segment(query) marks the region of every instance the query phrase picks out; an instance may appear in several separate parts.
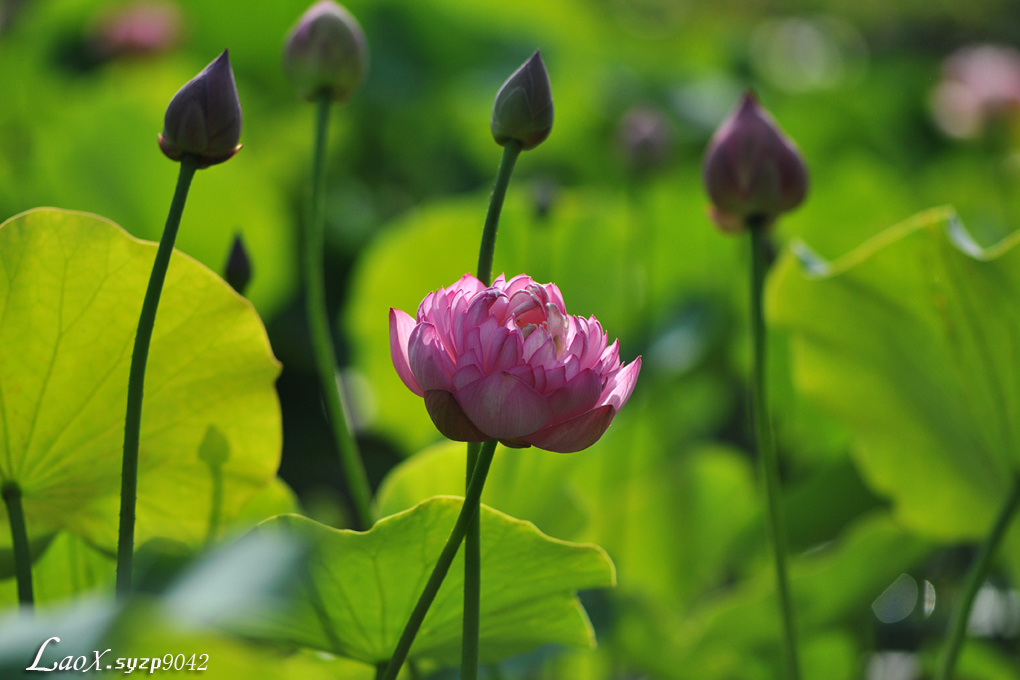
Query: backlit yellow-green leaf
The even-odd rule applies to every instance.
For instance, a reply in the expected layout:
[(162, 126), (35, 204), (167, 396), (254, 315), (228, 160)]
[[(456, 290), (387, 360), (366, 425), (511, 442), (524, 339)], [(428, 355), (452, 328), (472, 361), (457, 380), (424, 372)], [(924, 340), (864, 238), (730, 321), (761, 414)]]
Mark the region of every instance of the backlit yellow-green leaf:
[[(21, 488), (30, 538), (64, 528), (101, 550), (112, 551), (116, 544), (126, 392), (134, 333), (156, 246), (133, 238), (113, 223), (93, 215), (42, 208), (19, 215), (0, 227), (0, 479), (17, 482)], [(251, 305), (209, 270), (186, 255), (173, 255), (154, 329), (145, 386), (140, 449), (136, 543), (158, 536), (195, 545), (219, 534), (251, 496), (273, 481), (279, 462), (281, 439), (280, 411), (273, 383), (279, 370), (261, 322)], [(10, 544), (9, 531), (0, 531), (0, 546)], [(6, 511), (0, 508), (0, 526), (7, 526)]]
[[(250, 632), (260, 637), (312, 647), (373, 664), (388, 660), (418, 599), (461, 509), (462, 498), (434, 497), (406, 511), (381, 520), (366, 533), (333, 529), (299, 516), (283, 516), (262, 524), (263, 530), (290, 530), (306, 538), (314, 547), (309, 562), (310, 571), (298, 600), (288, 609), (252, 622)], [(547, 644), (587, 647), (595, 643), (592, 629), (574, 591), (581, 589), (609, 587), (615, 583), (614, 567), (605, 552), (596, 546), (574, 544), (545, 537), (531, 523), (517, 520), (483, 505), (481, 515), (481, 549), (482, 569), (480, 655), (483, 662), (499, 660)], [(411, 657), (431, 659), (454, 666), (460, 661), (463, 596), (463, 560), (461, 552), (452, 565), (411, 649)]]

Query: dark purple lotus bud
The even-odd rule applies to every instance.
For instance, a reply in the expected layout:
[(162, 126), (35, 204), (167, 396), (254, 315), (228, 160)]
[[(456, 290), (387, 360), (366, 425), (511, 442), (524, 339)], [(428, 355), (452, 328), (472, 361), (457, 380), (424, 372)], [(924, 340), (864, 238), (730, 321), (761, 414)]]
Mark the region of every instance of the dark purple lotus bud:
[(239, 294), (243, 295), (250, 281), (252, 274), (251, 262), (240, 233), (235, 236), (224, 270), (224, 278)]
[(198, 168), (205, 168), (229, 160), (240, 150), (239, 141), (243, 116), (227, 49), (221, 55), (178, 91), (171, 101), (166, 112), (163, 132), (159, 137), (159, 145), (164, 154), (173, 160), (180, 161), (186, 154), (198, 158)]
[(491, 131), (496, 142), (503, 147), (511, 138), (521, 143), (523, 151), (534, 148), (548, 137), (552, 127), (554, 110), (548, 75), (539, 51), (537, 51), (507, 79), (495, 97), (491, 123)]
[(323, 92), (336, 101), (345, 101), (352, 95), (363, 79), (367, 70), (369, 57), (366, 37), (356, 19), (344, 8), (331, 0), (320, 0), (304, 13), (290, 33), (286, 43), (283, 62), (285, 71), (295, 86), (301, 98), (314, 102)]
[(721, 229), (728, 232), (741, 232), (749, 221), (755, 220), (767, 225), (772, 223), (778, 215), (796, 208), (805, 198), (808, 184), (806, 167), (796, 147), (780, 130), (772, 118), (758, 103), (753, 93), (747, 92), (737, 108), (727, 117), (712, 138), (704, 158), (703, 179), (713, 205), (712, 216)]

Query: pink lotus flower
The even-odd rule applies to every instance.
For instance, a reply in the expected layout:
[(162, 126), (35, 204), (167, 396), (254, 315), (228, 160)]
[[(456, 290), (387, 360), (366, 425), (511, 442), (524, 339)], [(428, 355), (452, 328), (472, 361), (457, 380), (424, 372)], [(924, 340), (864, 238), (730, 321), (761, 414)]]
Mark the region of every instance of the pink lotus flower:
[(619, 357), (618, 340), (607, 346), (607, 336), (596, 319), (567, 315), (561, 293), (554, 284), (539, 284), (524, 274), (507, 281), (501, 274), (489, 288), (467, 273), (453, 285), (428, 294), (417, 309), (417, 321), (401, 310), (389, 309), (391, 356), (398, 375), (409, 389), (423, 398), (430, 416), (441, 433), (452, 440), (478, 442), (495, 438), (512, 447), (534, 446), (561, 453), (580, 451), (598, 441), (631, 394), (640, 371), (641, 357), (625, 366)]

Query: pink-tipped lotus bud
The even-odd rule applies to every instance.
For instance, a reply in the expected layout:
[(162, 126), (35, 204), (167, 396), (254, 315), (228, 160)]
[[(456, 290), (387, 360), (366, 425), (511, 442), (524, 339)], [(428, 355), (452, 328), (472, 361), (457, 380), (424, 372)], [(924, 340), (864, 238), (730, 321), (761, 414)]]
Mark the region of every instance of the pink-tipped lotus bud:
[(252, 275), (251, 263), (241, 235), (237, 234), (234, 239), (224, 270), (224, 277), (227, 282), (238, 294), (243, 295)]
[(159, 136), (159, 145), (164, 154), (177, 162), (187, 155), (197, 157), (199, 169), (230, 160), (240, 149), (239, 141), (242, 123), (242, 114), (237, 90), (227, 49), (222, 54), (177, 92), (166, 110), (163, 133)]
[(772, 118), (758, 103), (750, 91), (714, 134), (707, 149), (703, 166), (703, 179), (713, 205), (712, 217), (724, 231), (739, 232), (751, 220), (766, 225), (771, 224), (777, 216), (798, 206), (805, 198), (808, 184), (806, 167), (793, 142), (783, 134)]
[(517, 140), (524, 150), (534, 148), (548, 137), (553, 124), (554, 109), (548, 75), (539, 51), (537, 51), (507, 79), (496, 96), (491, 121), (491, 131), (496, 142), (503, 147), (510, 140)]
[(331, 0), (321, 0), (307, 10), (289, 34), (284, 51), (284, 69), (303, 99), (314, 102), (323, 93), (336, 101), (345, 101), (352, 95), (363, 79), (368, 67), (368, 50), (366, 38), (357, 20), (344, 8)]

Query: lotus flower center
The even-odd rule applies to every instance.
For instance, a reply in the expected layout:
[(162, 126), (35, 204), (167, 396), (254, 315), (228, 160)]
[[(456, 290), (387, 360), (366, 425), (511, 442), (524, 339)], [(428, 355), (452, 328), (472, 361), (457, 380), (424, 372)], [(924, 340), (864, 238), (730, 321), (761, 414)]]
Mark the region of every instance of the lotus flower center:
[[(536, 323), (532, 320), (536, 317), (535, 310), (528, 310), (528, 314), (521, 314), (521, 318), (515, 315), (514, 320), (520, 331), (525, 340), (538, 328), (543, 328), (552, 338), (556, 352), (557, 359), (561, 358), (567, 346), (567, 333), (569, 326), (569, 318), (561, 312), (555, 304), (547, 302), (544, 306), (544, 319)], [(537, 310), (543, 310), (540, 306)]]

